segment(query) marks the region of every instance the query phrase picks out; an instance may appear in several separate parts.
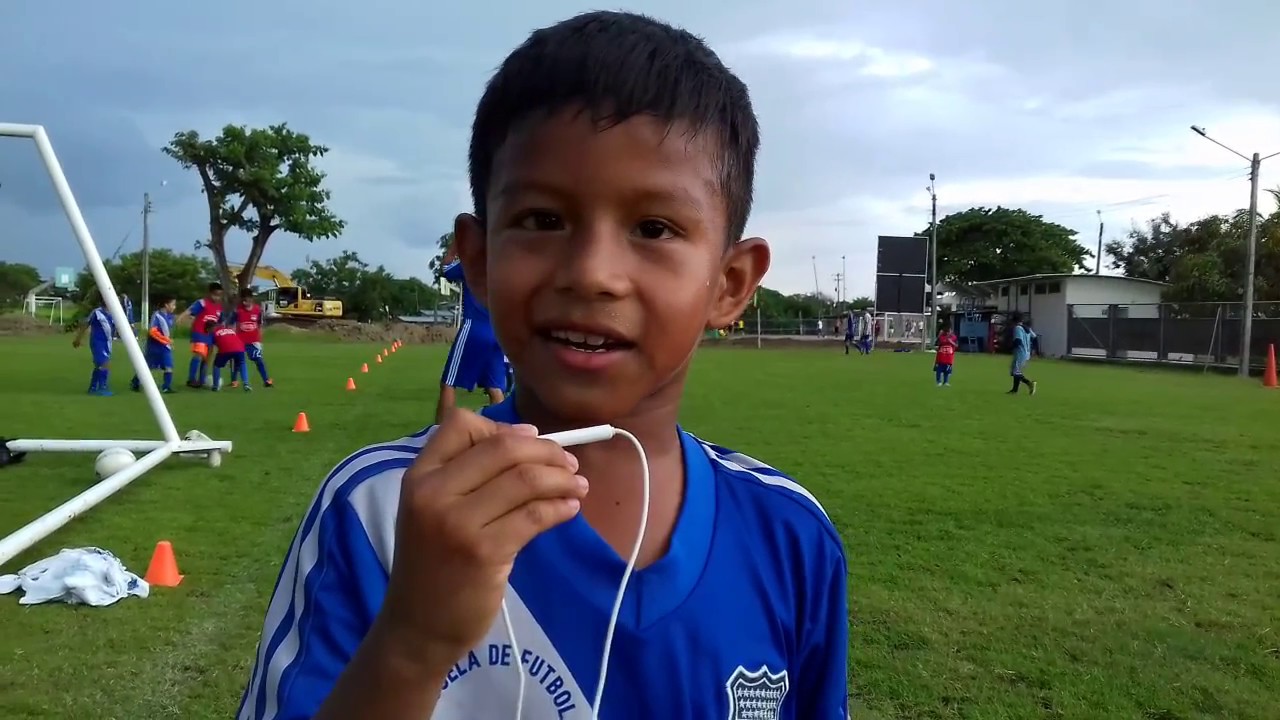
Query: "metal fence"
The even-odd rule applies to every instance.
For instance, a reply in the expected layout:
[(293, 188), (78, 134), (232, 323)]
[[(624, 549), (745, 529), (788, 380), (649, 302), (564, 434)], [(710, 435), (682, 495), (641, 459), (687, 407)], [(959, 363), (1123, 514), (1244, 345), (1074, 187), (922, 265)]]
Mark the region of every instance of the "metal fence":
[[(758, 326), (754, 316), (749, 313), (742, 320), (741, 325), (736, 325), (726, 330), (722, 335), (742, 335), (772, 337), (801, 337), (813, 339), (830, 338), (843, 338), (845, 318), (844, 314), (823, 316), (800, 316), (787, 320), (763, 318)], [(874, 317), (876, 341), (903, 344), (918, 343), (922, 342), (929, 315), (916, 313), (876, 313)]]
[[(1242, 347), (1243, 303), (1161, 303), (1155, 304), (1068, 304), (1067, 356), (1143, 362), (1178, 363), (1211, 366), (1238, 366)], [(1280, 345), (1280, 302), (1254, 303), (1249, 365), (1256, 368), (1264, 365), (1269, 344)]]

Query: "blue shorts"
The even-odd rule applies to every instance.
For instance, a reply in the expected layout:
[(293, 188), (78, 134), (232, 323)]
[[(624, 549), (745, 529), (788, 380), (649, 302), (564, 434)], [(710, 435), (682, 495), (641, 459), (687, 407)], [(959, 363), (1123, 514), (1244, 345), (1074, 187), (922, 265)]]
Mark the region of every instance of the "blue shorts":
[(505, 356), (487, 323), (478, 325), (471, 320), (465, 320), (460, 328), (447, 357), (441, 380), (442, 385), (470, 391), (478, 387), (486, 389), (505, 389), (507, 385), (507, 364)]
[(257, 361), (263, 359), (262, 346), (262, 342), (254, 342), (252, 343), (246, 343), (246, 349), (245, 354), (248, 359), (252, 361)]
[(148, 368), (154, 370), (170, 370), (174, 367), (172, 347), (155, 343), (149, 343), (146, 348), (145, 357)]
[(214, 369), (221, 369), (233, 361), (243, 362), (245, 358), (245, 352), (225, 353), (220, 352), (216, 356), (214, 363)]
[(91, 342), (90, 347), (93, 363), (95, 367), (104, 367), (108, 365), (111, 357), (112, 349), (112, 345), (109, 341), (105, 343), (97, 343)]
[(934, 370), (935, 373), (939, 373), (950, 374), (953, 370), (953, 364), (935, 363)]

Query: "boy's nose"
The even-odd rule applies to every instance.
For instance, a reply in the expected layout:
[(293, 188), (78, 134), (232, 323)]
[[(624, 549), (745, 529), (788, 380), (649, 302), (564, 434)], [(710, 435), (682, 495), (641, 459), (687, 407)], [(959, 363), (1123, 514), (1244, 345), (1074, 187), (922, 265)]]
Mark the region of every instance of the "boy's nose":
[(631, 286), (629, 271), (633, 260), (628, 238), (612, 226), (606, 226), (602, 223), (591, 223), (574, 232), (567, 242), (560, 260), (556, 285), (557, 289), (589, 297), (619, 297), (629, 293)]

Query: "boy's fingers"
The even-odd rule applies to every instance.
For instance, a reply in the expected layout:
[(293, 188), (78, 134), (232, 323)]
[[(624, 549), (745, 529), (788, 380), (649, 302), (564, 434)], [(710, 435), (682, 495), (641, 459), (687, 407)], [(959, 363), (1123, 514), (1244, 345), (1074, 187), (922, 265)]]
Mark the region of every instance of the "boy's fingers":
[(437, 467), (448, 462), (485, 439), (501, 433), (508, 432), (531, 436), (536, 435), (536, 429), (527, 425), (510, 426), (495, 422), (469, 410), (455, 408), (447, 412), (443, 420), (436, 428), (418, 456), (410, 470)]
[(575, 475), (572, 469), (564, 464), (558, 457), (558, 465), (522, 464), (510, 468), (478, 487), (466, 497), (464, 502), (456, 506), (458, 511), (470, 514), (478, 526), (485, 527), (522, 506), (534, 501), (560, 499), (580, 499), (586, 495), (587, 487), (585, 479)]
[[(537, 438), (533, 429), (528, 426), (507, 426), (455, 456), (449, 463), (448, 477), (444, 483), (450, 493), (456, 496), (468, 495), (496, 482), (505, 474), (521, 466), (573, 472), (577, 467), (577, 460), (554, 442)], [(482, 525), (502, 513), (498, 512), (481, 519)], [(530, 477), (539, 470), (530, 468), (525, 475)]]
[(493, 539), (493, 551), (502, 557), (514, 556), (538, 535), (571, 519), (580, 512), (581, 502), (576, 498), (552, 498), (532, 501), (518, 507), (491, 523), (485, 530)]

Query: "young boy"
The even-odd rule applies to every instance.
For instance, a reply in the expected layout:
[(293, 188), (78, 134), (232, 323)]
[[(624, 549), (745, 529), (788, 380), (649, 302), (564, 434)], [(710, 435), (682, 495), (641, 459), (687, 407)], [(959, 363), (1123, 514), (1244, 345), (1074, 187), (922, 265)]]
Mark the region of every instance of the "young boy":
[[(175, 321), (173, 314), (176, 308), (176, 299), (172, 296), (162, 296), (157, 299), (157, 309), (151, 317), (145, 349), (145, 356), (149, 370), (161, 370), (163, 374), (163, 384), (159, 391), (166, 394), (173, 392), (172, 385), (173, 372), (172, 331)], [(135, 374), (131, 382), (131, 390), (140, 391), (140, 378)]]
[(221, 326), (223, 310), (222, 304), (223, 290), (220, 282), (209, 282), (205, 298), (196, 301), (182, 314), (179, 320), (192, 319), (192, 330), (190, 344), (192, 355), (189, 365), (187, 387), (202, 388), (206, 382), (209, 364), (209, 354), (213, 341), (212, 337), (203, 330), (211, 324)]
[[(234, 312), (235, 330), (244, 345), (247, 359), (254, 362), (265, 388), (273, 388), (273, 382), (270, 378), (263, 357), (261, 332), (263, 317), (262, 307), (256, 303), (252, 288), (242, 288), (239, 293), (240, 301)], [(233, 387), (237, 384), (233, 380)]]
[(456, 405), (456, 389), (462, 389), (469, 392), (478, 386), (484, 388), (491, 404), (502, 403), (508, 383), (506, 358), (495, 337), (488, 310), (476, 297), (466, 280), (462, 264), (457, 258), (456, 244), (449, 248), (443, 260), (445, 264), (442, 274), (445, 279), (461, 286), (463, 299), (462, 304), (463, 321), (455, 337), (447, 357), (441, 378), (440, 394), (436, 411), (436, 422), (440, 422), (444, 415)]
[(78, 349), (82, 343), (84, 335), (88, 332), (93, 368), (88, 394), (99, 396), (112, 396), (109, 386), (109, 365), (112, 352), (113, 338), (116, 334), (115, 324), (105, 305), (105, 301), (99, 298), (98, 304), (90, 313), (73, 338), (73, 347)]
[(936, 341), (935, 367), (934, 368), (936, 384), (940, 387), (949, 387), (956, 351), (958, 347), (958, 339), (948, 323), (944, 323)]
[(1018, 394), (1021, 384), (1028, 385), (1030, 395), (1034, 395), (1037, 390), (1037, 383), (1024, 375), (1025, 365), (1030, 361), (1032, 342), (1036, 335), (1025, 325), (1021, 315), (1014, 315), (1013, 342), (1013, 351), (1011, 363), (1010, 374), (1013, 379), (1013, 384), (1009, 394)]
[(245, 346), (234, 328), (210, 322), (206, 331), (211, 337), (216, 350), (216, 358), (213, 363), (212, 376), (212, 391), (219, 391), (221, 386), (221, 371), (224, 366), (231, 364), (230, 373), (233, 379), (237, 378), (241, 381), (246, 392), (251, 391), (248, 381), (247, 365), (245, 361)]
[[(765, 240), (741, 237), (750, 208), (759, 129), (745, 87), (700, 40), (685, 32), (634, 14), (598, 11), (537, 31), (504, 62), (487, 86), (475, 115), (469, 159), (475, 213), (455, 219), (458, 248), (472, 290), (490, 309), (495, 332), (520, 378), (512, 398), (479, 414), (455, 409), (442, 423), (419, 434), (362, 450), (340, 463), (321, 487), (285, 559), (238, 716), (243, 719), (507, 720), (564, 720), (590, 719), (603, 659), (608, 672), (598, 713), (603, 719), (830, 720), (847, 717), (848, 625), (846, 561), (840, 537), (814, 497), (779, 471), (683, 431), (677, 423), (689, 363), (703, 333), (739, 318), (771, 261)], [(606, 424), (631, 431), (646, 450), (652, 491), (648, 524), (607, 653), (606, 631), (640, 524), (643, 488), (640, 458), (624, 438), (565, 449), (534, 434)]]

